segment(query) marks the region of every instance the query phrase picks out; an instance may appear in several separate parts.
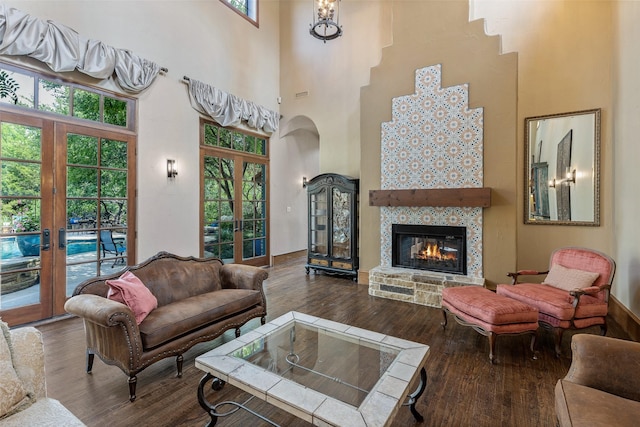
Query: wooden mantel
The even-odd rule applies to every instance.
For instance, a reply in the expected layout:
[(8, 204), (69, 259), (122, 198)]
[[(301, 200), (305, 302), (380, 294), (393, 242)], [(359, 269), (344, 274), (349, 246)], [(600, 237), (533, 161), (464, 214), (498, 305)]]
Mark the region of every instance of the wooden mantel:
[(411, 206), (420, 207), (424, 206), (443, 207), (490, 207), (491, 203), (491, 188), (487, 187), (480, 188), (462, 188), (440, 189), (418, 189), (396, 190), (369, 190), (369, 206)]

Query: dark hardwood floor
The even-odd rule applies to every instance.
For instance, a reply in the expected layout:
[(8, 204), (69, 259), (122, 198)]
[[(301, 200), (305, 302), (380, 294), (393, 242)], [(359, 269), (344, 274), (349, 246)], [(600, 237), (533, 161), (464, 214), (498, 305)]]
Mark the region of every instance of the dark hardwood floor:
[[(537, 347), (537, 359), (533, 361), (529, 349), (529, 336), (500, 337), (497, 341), (497, 365), (490, 365), (488, 355), (488, 339), (450, 319), (446, 331), (441, 328), (442, 313), (439, 309), (371, 297), (365, 285), (357, 285), (349, 279), (320, 274), (306, 275), (303, 262), (293, 262), (268, 269), (270, 276), (265, 283), (268, 302), (268, 320), (294, 310), (430, 345), (430, 352), (426, 366), (428, 381), (426, 391), (417, 404), (417, 410), (426, 417), (422, 425), (415, 422), (408, 408), (402, 408), (394, 421), (393, 426), (555, 426), (553, 391), (556, 381), (566, 374), (571, 361), (570, 340), (573, 332), (564, 333), (562, 358), (555, 358), (552, 336), (542, 329)], [(146, 369), (138, 375), (137, 400), (131, 404), (128, 399), (127, 378), (118, 368), (106, 365), (97, 358), (91, 374), (86, 374), (83, 322), (76, 318), (65, 318), (57, 321), (36, 325), (43, 332), (46, 351), (46, 377), (49, 396), (59, 400), (88, 426), (204, 426), (209, 419), (197, 403), (196, 389), (203, 372), (194, 367), (194, 358), (221, 343), (233, 339), (232, 331), (212, 342), (199, 344), (184, 354), (184, 370), (182, 379), (175, 377), (175, 358), (166, 359)], [(284, 426), (306, 426), (310, 425), (256, 398), (248, 405)], [(253, 426), (266, 425), (245, 411), (238, 412), (217, 422), (219, 426)], [(239, 400), (247, 399), (247, 394), (231, 386), (209, 397), (210, 401)], [(628, 339), (619, 326), (610, 320), (608, 336)], [(255, 319), (242, 328), (243, 333), (259, 325), (259, 320)], [(599, 328), (584, 331), (598, 334)]]

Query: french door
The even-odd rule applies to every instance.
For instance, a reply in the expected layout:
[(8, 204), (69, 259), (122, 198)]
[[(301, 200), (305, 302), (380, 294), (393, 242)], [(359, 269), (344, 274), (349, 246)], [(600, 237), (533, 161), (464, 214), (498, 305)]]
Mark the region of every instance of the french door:
[[(0, 111), (0, 176), (2, 219), (0, 273), (0, 316), (10, 324), (20, 324), (64, 314), (64, 303), (79, 283), (91, 277), (114, 273), (135, 259), (134, 247), (135, 213), (133, 207), (135, 196), (135, 136), (128, 132), (119, 132), (19, 114)], [(115, 253), (104, 250), (104, 231), (117, 240), (122, 251)]]
[(221, 150), (201, 148), (202, 187), (201, 192), (202, 207), (201, 211), (202, 225), (201, 256), (221, 258), (225, 263), (241, 263), (260, 266), (269, 265), (268, 246), (268, 236), (267, 159), (245, 154), (226, 153)]

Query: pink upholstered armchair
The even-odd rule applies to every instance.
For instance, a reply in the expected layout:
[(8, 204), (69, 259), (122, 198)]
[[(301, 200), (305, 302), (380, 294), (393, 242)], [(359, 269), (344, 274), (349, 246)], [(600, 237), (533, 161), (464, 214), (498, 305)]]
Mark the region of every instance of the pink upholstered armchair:
[[(591, 249), (576, 247), (566, 247), (558, 249), (552, 253), (548, 271), (524, 270), (508, 274), (512, 279), (511, 285), (502, 284), (497, 286), (497, 293), (520, 301), (537, 308), (539, 312), (538, 319), (539, 325), (554, 332), (555, 350), (557, 357), (561, 354), (561, 339), (565, 329), (581, 329), (597, 325), (601, 326), (601, 334), (605, 336), (607, 329), (606, 317), (608, 312), (609, 294), (615, 272), (615, 262), (607, 255)], [(519, 283), (520, 276), (543, 275), (547, 275), (541, 283)]]

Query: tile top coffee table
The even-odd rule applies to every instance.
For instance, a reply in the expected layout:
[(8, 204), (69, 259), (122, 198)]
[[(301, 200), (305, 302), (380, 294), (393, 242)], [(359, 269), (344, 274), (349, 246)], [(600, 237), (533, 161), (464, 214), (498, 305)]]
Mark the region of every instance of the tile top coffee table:
[[(211, 379), (214, 390), (228, 383), (315, 425), (366, 427), (390, 425), (401, 406), (408, 406), (416, 419), (422, 422), (422, 416), (415, 410), (415, 403), (426, 387), (426, 375), (424, 366), (429, 350), (429, 346), (297, 312), (289, 312), (232, 341), (218, 347), (196, 358), (195, 366), (206, 372), (198, 387), (198, 399), (202, 407), (212, 417), (209, 426), (214, 426), (218, 419), (242, 408), (270, 423), (275, 424), (240, 403), (224, 402), (213, 405), (205, 399), (204, 388)], [(219, 409), (223, 405), (234, 405), (234, 410), (224, 412)], [(419, 384), (412, 394), (409, 388), (419, 377)]]

